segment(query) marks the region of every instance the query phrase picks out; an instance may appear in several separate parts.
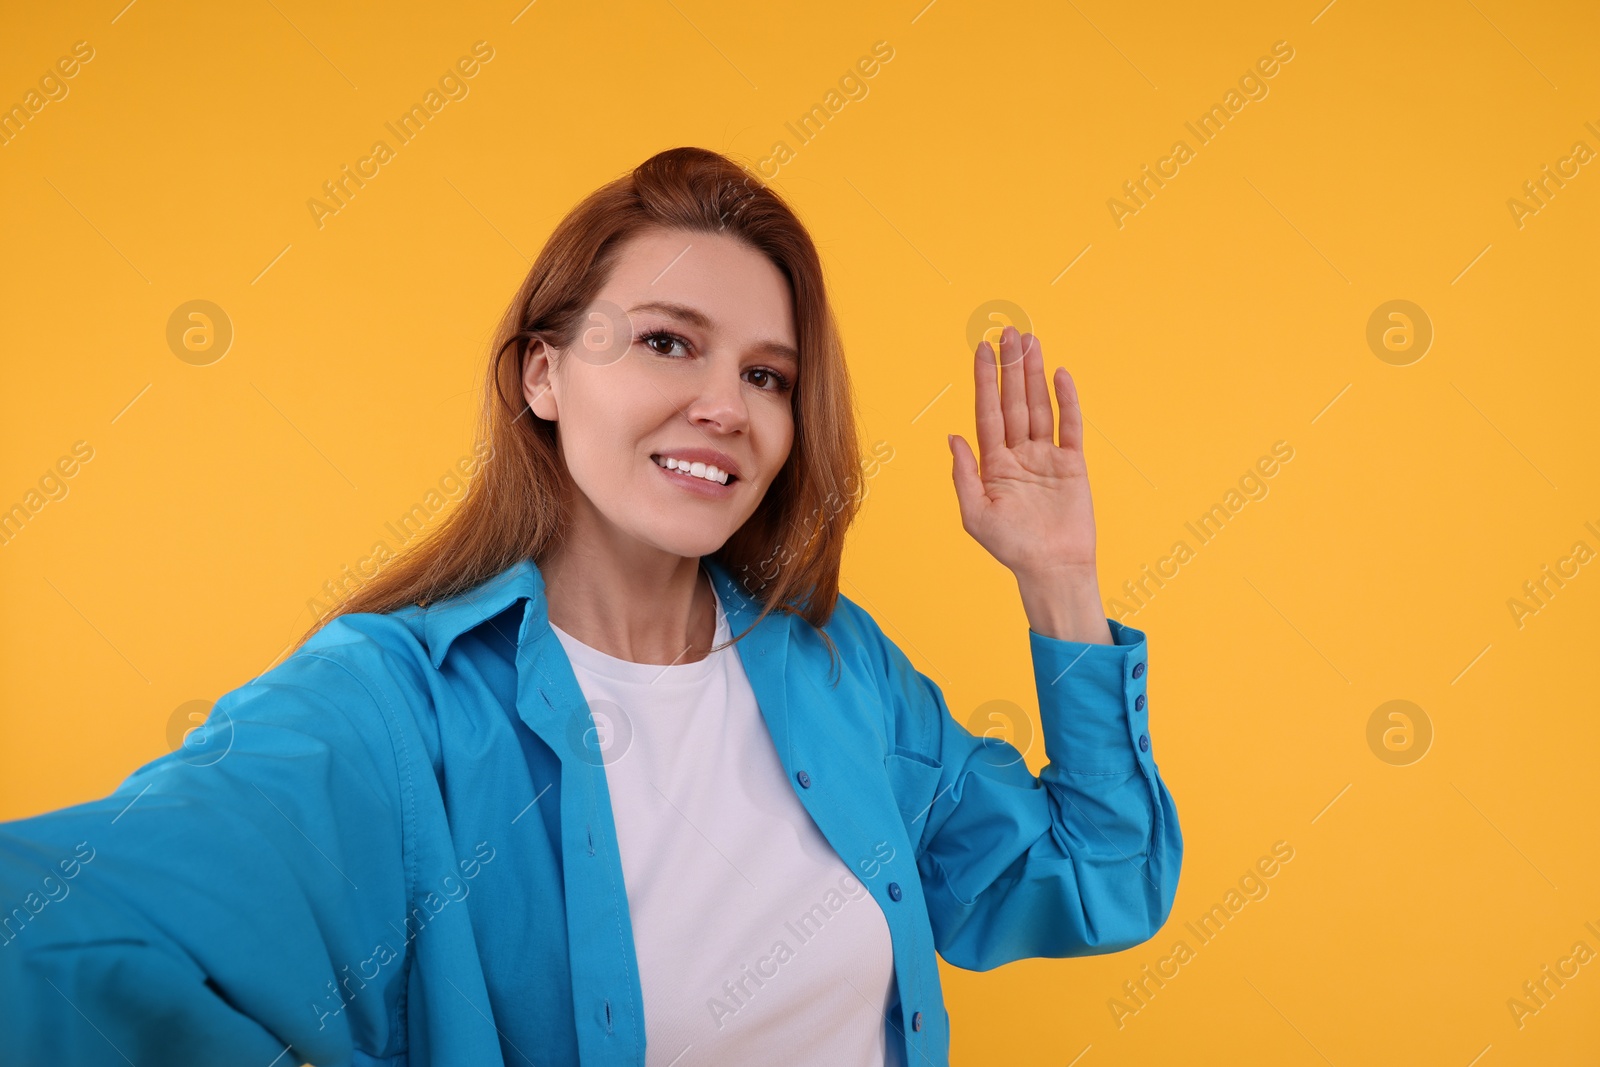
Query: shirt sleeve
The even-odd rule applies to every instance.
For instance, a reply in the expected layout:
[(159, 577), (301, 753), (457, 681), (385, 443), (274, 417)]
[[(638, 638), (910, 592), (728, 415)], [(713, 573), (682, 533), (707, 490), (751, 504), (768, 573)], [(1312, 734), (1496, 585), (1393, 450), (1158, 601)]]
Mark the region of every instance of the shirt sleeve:
[[(344, 661), (300, 650), (275, 669), (221, 697), (180, 748), (138, 769), (107, 797), (0, 825), (0, 1022), (8, 1063), (254, 1065), (351, 1064), (357, 1044), (374, 1053), (403, 1044), (397, 1025), (403, 961), (374, 952), (380, 942), (404, 946), (389, 920), (404, 918), (407, 897), (402, 782), (389, 724), (389, 697), (358, 680)], [(351, 632), (337, 618), (314, 639), (323, 648)]]
[(1144, 632), (1108, 619), (1114, 645), (1058, 640), (1028, 630), (1046, 764), (1035, 777), (1012, 742), (974, 734), (952, 717), (939, 687), (914, 667), (896, 645), (884, 636), (893, 708), (893, 747), (885, 761), (897, 801), (908, 817), (937, 950), (951, 964), (978, 972), (1026, 957), (1068, 957), (1118, 952), (1152, 938), (1171, 914), (1184, 846), (1173, 799), (1157, 769), (1149, 728), (1147, 640)]

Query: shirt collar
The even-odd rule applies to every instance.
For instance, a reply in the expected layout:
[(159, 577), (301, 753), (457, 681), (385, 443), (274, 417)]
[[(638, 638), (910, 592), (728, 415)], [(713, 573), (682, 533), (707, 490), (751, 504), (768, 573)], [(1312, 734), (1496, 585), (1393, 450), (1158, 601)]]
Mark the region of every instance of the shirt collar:
[[(423, 624), (430, 661), (435, 669), (439, 669), (451, 646), (458, 637), (523, 601), (528, 601), (525, 611), (533, 625), (531, 633), (543, 632), (548, 617), (542, 574), (534, 561), (525, 557), (472, 589), (433, 604), (427, 609)], [(701, 560), (711, 575), (731, 625), (736, 633), (760, 612), (760, 604), (741, 587), (721, 561), (712, 556), (704, 556)]]

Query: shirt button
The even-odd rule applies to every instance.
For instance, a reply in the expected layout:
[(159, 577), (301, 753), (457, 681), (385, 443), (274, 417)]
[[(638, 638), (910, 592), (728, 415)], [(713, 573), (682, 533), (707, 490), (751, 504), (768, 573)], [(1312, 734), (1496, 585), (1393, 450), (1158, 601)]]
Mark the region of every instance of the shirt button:
[(914, 1031), (920, 1031), (922, 1024), (922, 1016), (921, 1012), (913, 1012), (912, 1027)]
[(1135, 700), (1134, 705), (1136, 711), (1142, 711), (1146, 705), (1146, 699), (1145, 694), (1142, 693), (1137, 695)]
[(902, 897), (902, 891), (897, 882), (890, 882), (887, 887), (888, 894), (892, 900), (899, 901)]
[(1149, 751), (1150, 743), (1147, 735), (1141, 734), (1138, 740), (1138, 746), (1141, 751)]
[(1135, 665), (1132, 671), (1132, 677), (1136, 679), (1141, 677), (1144, 673), (1145, 669), (1145, 663), (1141, 661)]
[(806, 771), (802, 770), (797, 772), (796, 776), (799, 783), (803, 788), (810, 788), (810, 777)]

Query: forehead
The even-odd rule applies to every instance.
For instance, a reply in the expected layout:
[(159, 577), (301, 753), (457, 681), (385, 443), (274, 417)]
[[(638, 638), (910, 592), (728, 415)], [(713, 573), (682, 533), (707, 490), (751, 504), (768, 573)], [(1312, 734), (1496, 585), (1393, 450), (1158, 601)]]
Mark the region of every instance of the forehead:
[(637, 234), (623, 246), (612, 275), (599, 295), (627, 310), (643, 303), (670, 303), (690, 306), (707, 316), (718, 334), (739, 341), (774, 341), (796, 346), (791, 290), (782, 272), (766, 256), (743, 241), (726, 235), (656, 228)]

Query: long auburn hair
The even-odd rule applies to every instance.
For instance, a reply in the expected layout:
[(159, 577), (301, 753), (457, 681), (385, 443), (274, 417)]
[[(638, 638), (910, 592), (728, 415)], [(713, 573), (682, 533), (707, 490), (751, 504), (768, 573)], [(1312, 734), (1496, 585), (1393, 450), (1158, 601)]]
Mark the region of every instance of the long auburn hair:
[(484, 382), (478, 432), (485, 460), (470, 477), (463, 500), (440, 523), (385, 564), (377, 574), (316, 621), (296, 644), (297, 648), (336, 617), (353, 613), (387, 613), (415, 604), (423, 607), (469, 590), (525, 558), (540, 564), (561, 546), (569, 523), (571, 478), (557, 448), (557, 423), (535, 416), (522, 395), (523, 358), (535, 337), (563, 352), (577, 340), (589, 307), (609, 278), (623, 243), (649, 227), (736, 236), (767, 256), (788, 279), (801, 360), (793, 401), (795, 430), (790, 456), (750, 518), (712, 555), (762, 604), (760, 613), (735, 642), (771, 612), (797, 614), (817, 628), (833, 659), (837, 649), (822, 629), (836, 606), (845, 536), (863, 498), (853, 394), (817, 251), (809, 233), (786, 203), (748, 170), (724, 155), (697, 147), (678, 147), (657, 154), (586, 196), (556, 227), (514, 296), (495, 334)]

